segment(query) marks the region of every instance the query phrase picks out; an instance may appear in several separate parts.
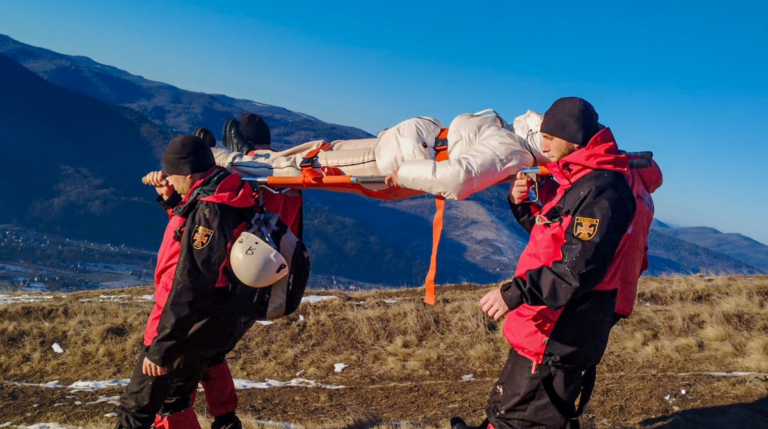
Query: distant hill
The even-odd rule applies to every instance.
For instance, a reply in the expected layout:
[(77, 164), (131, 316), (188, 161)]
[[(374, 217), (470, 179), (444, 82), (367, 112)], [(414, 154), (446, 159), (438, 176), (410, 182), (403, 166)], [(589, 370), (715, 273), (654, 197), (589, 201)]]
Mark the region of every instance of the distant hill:
[(106, 103), (128, 107), (148, 118), (156, 124), (164, 126), (176, 133), (188, 133), (198, 126), (206, 126), (219, 137), (225, 120), (230, 117), (236, 117), (245, 112), (253, 112), (262, 116), (272, 129), (273, 142), (279, 147), (286, 147), (316, 139), (350, 139), (371, 137), (367, 132), (351, 127), (326, 123), (310, 116), (278, 107), (252, 101), (232, 98), (227, 96), (187, 91), (165, 83), (148, 80), (111, 66), (101, 64), (86, 57), (65, 55), (19, 42), (5, 35), (0, 35), (0, 53), (15, 60), (45, 79), (53, 83)]
[(754, 267), (763, 273), (768, 273), (768, 246), (741, 234), (733, 233), (723, 233), (711, 227), (673, 227), (657, 220), (653, 226), (654, 230), (665, 235), (679, 239), (729, 256)]
[(758, 274), (765, 271), (727, 255), (653, 230), (649, 238), (649, 258), (650, 266), (647, 275), (657, 275), (674, 273), (691, 274), (697, 274), (701, 273), (708, 274)]
[(157, 126), (131, 109), (109, 105), (47, 82), (8, 57), (0, 55), (0, 128), (3, 133), (2, 143), (4, 163), (0, 173), (1, 222), (14, 222), (40, 230), (72, 237), (153, 248), (157, 241), (148, 237), (162, 232), (162, 215), (148, 198), (136, 198), (148, 190), (137, 180), (144, 172), (158, 168), (158, 155), (171, 135), (165, 128)]

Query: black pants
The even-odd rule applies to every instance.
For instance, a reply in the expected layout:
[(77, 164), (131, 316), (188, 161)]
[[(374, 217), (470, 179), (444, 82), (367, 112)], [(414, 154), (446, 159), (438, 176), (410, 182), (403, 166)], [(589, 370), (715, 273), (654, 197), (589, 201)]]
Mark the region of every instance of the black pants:
[(237, 344), (256, 322), (256, 320), (250, 317), (237, 317), (234, 323), (234, 329), (229, 343), (216, 354), (213, 355), (209, 362), (208, 367), (213, 367), (225, 361), (227, 355), (234, 350)]
[(531, 429), (535, 428), (550, 429), (578, 429), (578, 419), (567, 419), (561, 412), (563, 408), (575, 413), (575, 403), (582, 391), (583, 384), (594, 383), (594, 379), (584, 379), (585, 369), (563, 367), (559, 368), (544, 365), (540, 366), (532, 374), (532, 361), (520, 355), (512, 348), (499, 379), (492, 389), (487, 415), (489, 420), (496, 429)]
[(176, 361), (165, 376), (157, 377), (146, 376), (142, 372), (142, 364), (148, 350), (144, 349), (141, 353), (129, 383), (121, 397), (116, 429), (147, 429), (151, 427), (157, 414), (178, 412), (190, 407), (190, 396), (195, 390), (208, 364), (209, 356), (190, 354), (184, 356)]

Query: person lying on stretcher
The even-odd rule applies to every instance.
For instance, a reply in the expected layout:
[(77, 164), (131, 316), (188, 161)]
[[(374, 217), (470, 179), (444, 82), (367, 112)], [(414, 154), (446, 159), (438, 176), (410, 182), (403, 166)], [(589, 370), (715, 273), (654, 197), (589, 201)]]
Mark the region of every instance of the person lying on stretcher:
[[(328, 142), (322, 141), (309, 142), (281, 152), (255, 150), (246, 155), (221, 147), (212, 148), (217, 164), (229, 168), (244, 177), (301, 177), (308, 168), (325, 175), (368, 176), (387, 176), (387, 185), (397, 186), (456, 200), (463, 200), (472, 194), (504, 181), (524, 168), (549, 162), (541, 151), (540, 127), (542, 115), (531, 111), (515, 119), (511, 127), (495, 112), (487, 110), (474, 114), (458, 115), (446, 130), (438, 120), (424, 117), (410, 119), (382, 132), (375, 138)], [(436, 162), (436, 153), (442, 150), (448, 154), (447, 160)], [(238, 129), (230, 127), (229, 132), (237, 134)]]

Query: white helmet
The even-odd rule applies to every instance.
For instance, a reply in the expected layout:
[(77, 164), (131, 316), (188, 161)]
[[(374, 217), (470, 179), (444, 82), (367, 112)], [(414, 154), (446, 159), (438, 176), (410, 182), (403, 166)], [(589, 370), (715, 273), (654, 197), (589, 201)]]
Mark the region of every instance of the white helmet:
[(283, 256), (274, 248), (261, 238), (250, 232), (243, 232), (232, 247), (230, 254), (230, 261), (233, 272), (241, 282), (250, 287), (261, 288), (273, 285), (288, 273), (288, 264)]

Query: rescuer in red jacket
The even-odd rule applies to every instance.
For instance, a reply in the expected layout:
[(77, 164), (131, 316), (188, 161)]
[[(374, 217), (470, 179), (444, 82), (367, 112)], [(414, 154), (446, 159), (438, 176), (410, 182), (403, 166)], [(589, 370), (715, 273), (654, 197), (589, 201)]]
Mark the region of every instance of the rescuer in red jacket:
[[(529, 243), (520, 258), (514, 278), (480, 299), (483, 311), (497, 321), (506, 315), (503, 333), (512, 346), (508, 360), (491, 393), (486, 421), (476, 428), (578, 428), (578, 419), (589, 399), (595, 382), (596, 368), (603, 356), (611, 329), (618, 320), (631, 314), (635, 299), (638, 278), (647, 267), (647, 241), (654, 210), (650, 194), (661, 185), (662, 177), (658, 165), (639, 170), (629, 169), (630, 157), (620, 152), (610, 129), (601, 126), (594, 108), (586, 100), (570, 97), (557, 100), (545, 114), (541, 130), (543, 140), (542, 149), (552, 162), (547, 165), (558, 185), (555, 194), (542, 205), (523, 202), (530, 186), (526, 175), (519, 174), (510, 194), (511, 209), (518, 221), (531, 234)], [(471, 428), (457, 416), (451, 423), (454, 429)]]
[[(151, 428), (157, 414), (168, 415), (188, 408), (190, 395), (194, 392), (209, 362), (235, 338), (238, 320), (232, 310), (228, 290), (233, 277), (228, 268), (228, 249), (248, 223), (255, 204), (252, 188), (237, 176), (215, 166), (213, 156), (207, 144), (196, 136), (182, 136), (171, 141), (163, 156), (164, 171), (150, 174), (150, 180), (160, 195), (158, 202), (167, 210), (169, 218), (159, 253), (155, 277), (155, 306), (152, 310), (145, 331), (144, 346), (131, 379), (120, 400), (117, 429)], [(194, 413), (185, 413), (186, 428), (200, 428)], [(165, 427), (162, 417), (154, 425), (158, 428)]]
[[(238, 402), (233, 379), (225, 357), (255, 322), (255, 320), (245, 318), (238, 320), (238, 326), (233, 341), (211, 360), (201, 379), (209, 412), (214, 418), (211, 429), (240, 429), (242, 425), (236, 414)], [(271, 132), (265, 121), (258, 115), (246, 112), (237, 119), (231, 118), (226, 121), (223, 130), (223, 145), (230, 150), (247, 154), (252, 154), (256, 151), (271, 150)], [(281, 219), (300, 240), (303, 234), (303, 212), (302, 208), (303, 198), (301, 191), (293, 190), (277, 193), (262, 189), (261, 201), (267, 211), (279, 214)], [(189, 427), (188, 416), (194, 414), (194, 409), (190, 409), (162, 418), (163, 429), (184, 429)], [(198, 128), (195, 134), (214, 136), (207, 130)], [(194, 392), (189, 403), (194, 404)], [(160, 423), (160, 416), (156, 425)]]

